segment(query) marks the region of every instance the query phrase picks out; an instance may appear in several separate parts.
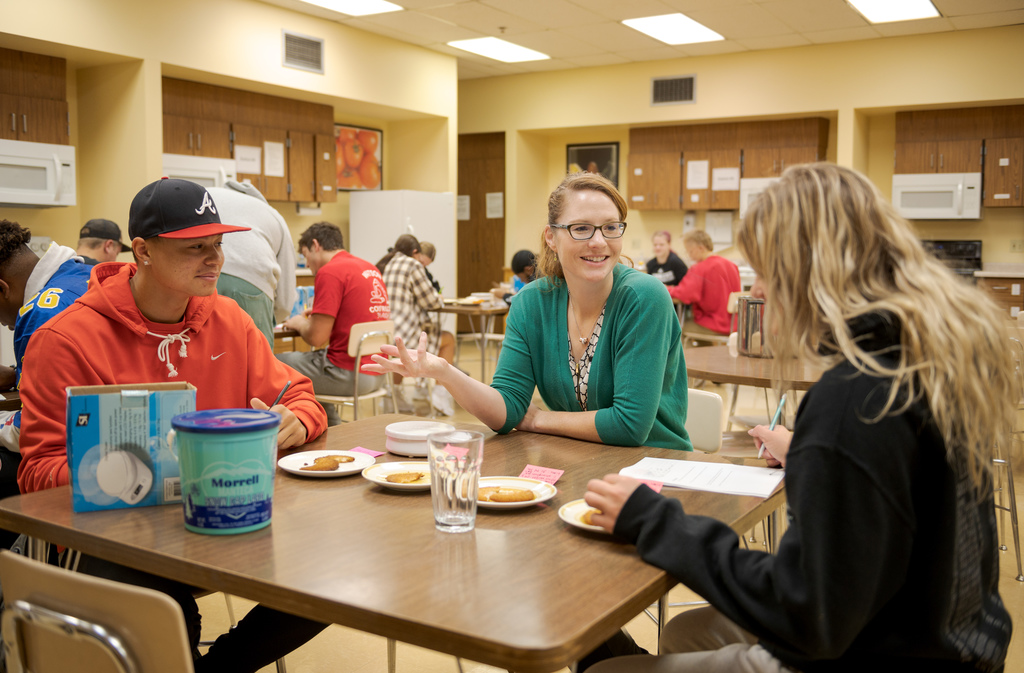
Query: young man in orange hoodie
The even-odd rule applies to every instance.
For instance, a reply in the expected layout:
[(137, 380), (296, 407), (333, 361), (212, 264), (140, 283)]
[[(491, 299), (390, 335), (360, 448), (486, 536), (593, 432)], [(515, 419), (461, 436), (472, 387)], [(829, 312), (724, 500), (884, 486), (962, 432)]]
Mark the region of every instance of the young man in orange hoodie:
[[(136, 263), (112, 263), (95, 267), (88, 291), (81, 299), (35, 332), (24, 357), (22, 460), (17, 480), (23, 493), (70, 484), (66, 450), (66, 386), (187, 381), (197, 387), (197, 409), (253, 407), (266, 410), (289, 379), (293, 383), (274, 410), (283, 416), (277, 441), (280, 448), (294, 447), (316, 438), (326, 429), (326, 414), (315, 398), (310, 380), (276, 359), (265, 337), (235, 302), (216, 295), (216, 286), (223, 260), (221, 235), (247, 228), (222, 223), (212, 198), (204, 188), (186, 180), (162, 179), (144, 187), (133, 200), (129, 217), (129, 234)], [(326, 626), (257, 605), (233, 630), (219, 639), (206, 655), (196, 659), (196, 671), (256, 671), (310, 639)], [(81, 556), (78, 571), (163, 590), (181, 603), (196, 657), (200, 617), (191, 588), (96, 558)]]

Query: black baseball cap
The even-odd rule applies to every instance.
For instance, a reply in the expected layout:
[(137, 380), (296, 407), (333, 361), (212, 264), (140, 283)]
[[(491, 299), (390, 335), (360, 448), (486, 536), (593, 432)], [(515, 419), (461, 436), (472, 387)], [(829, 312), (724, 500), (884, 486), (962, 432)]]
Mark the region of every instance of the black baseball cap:
[(92, 238), (112, 240), (122, 243), (120, 252), (128, 252), (132, 249), (122, 242), (121, 230), (117, 224), (107, 219), (98, 218), (87, 221), (80, 231), (79, 238)]
[(197, 238), (226, 233), (249, 230), (249, 227), (222, 224), (216, 205), (208, 191), (199, 184), (186, 180), (165, 177), (146, 186), (134, 197), (130, 208), (128, 230), (130, 239), (159, 237), (176, 239)]

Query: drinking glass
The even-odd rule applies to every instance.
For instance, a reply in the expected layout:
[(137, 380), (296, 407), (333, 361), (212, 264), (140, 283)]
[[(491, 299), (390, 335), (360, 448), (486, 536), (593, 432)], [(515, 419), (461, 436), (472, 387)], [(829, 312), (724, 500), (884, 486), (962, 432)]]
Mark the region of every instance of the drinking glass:
[(428, 436), (429, 459), (431, 475), (431, 488), (435, 525), (439, 531), (455, 533), (471, 531), (474, 527), (477, 507), (478, 485), (483, 454), (483, 434), (479, 432), (456, 430), (433, 433)]

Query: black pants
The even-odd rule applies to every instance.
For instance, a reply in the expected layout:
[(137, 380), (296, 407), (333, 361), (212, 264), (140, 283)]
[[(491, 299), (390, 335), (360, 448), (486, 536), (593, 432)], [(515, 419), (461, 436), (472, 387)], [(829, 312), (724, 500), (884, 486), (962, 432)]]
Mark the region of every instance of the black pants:
[(649, 654), (645, 649), (636, 644), (634, 640), (624, 631), (620, 629), (618, 632), (593, 651), (586, 655), (577, 662), (577, 673), (582, 673), (592, 666), (604, 660), (621, 656)]
[(157, 590), (167, 594), (181, 606), (195, 662), (195, 673), (253, 673), (283, 657), (320, 633), (327, 625), (257, 605), (228, 632), (218, 638), (205, 655), (199, 656), (198, 649), (201, 631), (201, 617), (194, 595), (196, 590), (188, 585), (82, 554), (77, 570), (82, 573)]
[[(19, 494), (19, 489), (17, 483), (17, 473), (21, 458), (20, 453), (12, 452), (0, 446), (0, 499)], [(15, 532), (0, 529), (0, 548), (10, 549), (19, 534)]]

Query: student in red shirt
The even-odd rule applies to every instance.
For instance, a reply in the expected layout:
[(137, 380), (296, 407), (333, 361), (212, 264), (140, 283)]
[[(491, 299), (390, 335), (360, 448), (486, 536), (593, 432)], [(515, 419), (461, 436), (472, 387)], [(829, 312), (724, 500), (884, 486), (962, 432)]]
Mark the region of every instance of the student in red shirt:
[[(382, 375), (360, 372), (348, 352), (349, 334), (353, 324), (390, 319), (390, 307), (386, 287), (378, 268), (369, 262), (354, 256), (343, 249), (343, 236), (338, 227), (325, 221), (310, 226), (299, 238), (299, 251), (306, 259), (309, 267), (314, 273), (314, 303), (308, 314), (293, 316), (284, 323), (285, 327), (295, 330), (313, 347), (328, 346), (322, 350), (278, 354), (279, 359), (311, 379), (317, 394), (351, 396), (357, 375), (361, 394), (377, 390), (384, 382)], [(341, 422), (333, 405), (327, 405), (328, 425), (335, 425)], [(366, 356), (361, 364), (370, 364), (370, 358)]]
[(706, 231), (694, 230), (683, 235), (683, 244), (688, 256), (696, 262), (686, 273), (678, 285), (668, 287), (669, 295), (681, 302), (691, 305), (695, 325), (686, 325), (686, 332), (705, 332), (710, 335), (728, 335), (730, 330), (730, 316), (727, 309), (729, 295), (742, 289), (737, 265), (729, 260), (713, 254), (713, 243)]

